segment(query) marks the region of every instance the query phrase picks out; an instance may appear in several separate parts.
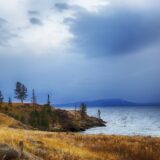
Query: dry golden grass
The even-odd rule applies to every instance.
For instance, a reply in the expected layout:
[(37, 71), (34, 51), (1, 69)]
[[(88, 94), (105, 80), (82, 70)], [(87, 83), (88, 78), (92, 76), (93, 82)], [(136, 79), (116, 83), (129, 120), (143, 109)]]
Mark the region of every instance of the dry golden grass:
[(10, 125), (14, 125), (19, 124), (17, 123), (19, 122), (14, 119), (4, 114), (0, 113), (0, 127), (9, 127)]
[[(0, 143), (4, 143), (9, 145), (18, 151), (18, 143), (23, 140), (24, 144), (24, 151), (32, 156), (32, 154), (45, 160), (160, 160), (160, 138), (144, 137), (136, 136), (132, 137), (126, 136), (118, 136), (96, 135), (86, 135), (75, 133), (55, 133), (38, 131), (26, 130), (22, 129), (26, 128), (23, 124), (4, 114), (0, 113)], [(12, 106), (12, 110), (20, 113), (22, 106)], [(31, 109), (28, 107), (24, 107), (27, 108), (22, 110), (26, 112)], [(14, 126), (16, 128), (21, 128), (21, 129), (16, 129), (10, 128)], [(20, 107), (20, 110), (15, 109), (14, 107)], [(35, 160), (35, 157), (29, 159), (31, 160)]]
[(32, 129), (32, 127), (26, 125), (18, 121), (11, 117), (6, 115), (7, 114), (0, 113), (0, 129), (4, 127), (14, 128), (21, 129)]
[[(0, 105), (0, 110), (8, 114), (12, 113), (10, 114), (18, 116), (23, 116), (27, 118), (28, 117), (30, 112), (33, 111), (34, 108), (31, 103), (23, 103), (25, 104), (19, 103), (12, 103), (11, 107), (10, 105), (7, 104), (9, 103), (4, 102), (4, 103)], [(36, 109), (39, 110), (43, 109), (42, 108), (41, 105), (36, 105)]]
[(37, 131), (30, 131), (18, 129), (13, 129), (6, 127), (0, 127), (0, 143), (4, 143), (8, 144), (14, 148), (18, 150), (18, 141), (24, 141), (25, 151), (31, 154), (35, 155), (44, 159), (45, 160), (160, 160), (160, 138), (142, 137), (113, 136), (101, 135), (84, 135), (76, 133), (56, 133)]

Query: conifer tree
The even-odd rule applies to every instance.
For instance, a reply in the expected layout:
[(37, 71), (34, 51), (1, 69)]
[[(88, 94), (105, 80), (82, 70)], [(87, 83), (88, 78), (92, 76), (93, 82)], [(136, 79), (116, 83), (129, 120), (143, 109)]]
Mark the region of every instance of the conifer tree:
[(25, 87), (26, 86), (19, 82), (16, 82), (15, 94), (15, 98), (20, 100), (22, 104), (23, 102), (27, 97), (28, 96), (27, 93), (27, 88)]
[(98, 109), (98, 113), (97, 114), (99, 119), (101, 119), (101, 113), (100, 109)]
[(4, 99), (4, 97), (1, 91), (0, 92), (0, 104), (2, 104)]
[(80, 108), (80, 113), (82, 118), (84, 118), (86, 116), (87, 112), (87, 105), (85, 103), (81, 103)]
[(35, 90), (33, 88), (32, 93), (31, 101), (34, 107), (35, 104), (36, 106), (37, 101), (36, 100)]
[(8, 105), (11, 106), (12, 106), (12, 101), (10, 97), (9, 97), (8, 101)]
[(50, 99), (50, 95), (48, 93), (47, 100), (47, 106), (51, 107), (50, 106), (50, 102), (51, 104)]

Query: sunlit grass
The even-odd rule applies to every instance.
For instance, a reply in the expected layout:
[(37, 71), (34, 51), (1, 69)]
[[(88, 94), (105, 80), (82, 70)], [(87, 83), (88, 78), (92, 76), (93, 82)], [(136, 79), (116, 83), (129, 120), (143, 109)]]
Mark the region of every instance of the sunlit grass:
[(18, 145), (19, 141), (24, 141), (25, 151), (42, 158), (46, 160), (160, 160), (160, 138), (142, 137), (137, 137), (117, 136), (95, 135), (84, 135), (76, 133), (56, 133), (37, 131), (32, 131), (17, 129), (13, 129), (5, 127), (0, 127), (0, 143), (6, 143), (13, 147), (13, 148), (18, 149)]
[[(4, 114), (0, 113), (0, 143), (4, 143), (8, 145), (17, 150), (19, 149), (18, 145), (20, 141), (24, 141), (24, 152), (29, 154), (31, 157), (36, 156), (41, 158), (45, 160), (160, 160), (160, 138), (133, 136), (134, 137), (124, 136), (90, 135), (84, 135), (79, 133), (45, 132), (41, 131), (25, 130), (22, 128), (27, 128), (26, 126), (12, 118)], [(35, 157), (28, 159), (35, 160)]]

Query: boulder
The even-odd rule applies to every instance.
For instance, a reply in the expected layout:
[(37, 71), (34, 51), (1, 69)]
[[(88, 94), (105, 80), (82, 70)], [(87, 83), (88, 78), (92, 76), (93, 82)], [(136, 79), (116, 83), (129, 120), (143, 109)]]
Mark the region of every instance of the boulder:
[(0, 144), (0, 160), (17, 160), (19, 157), (19, 153), (15, 150), (9, 147), (8, 145), (4, 144)]

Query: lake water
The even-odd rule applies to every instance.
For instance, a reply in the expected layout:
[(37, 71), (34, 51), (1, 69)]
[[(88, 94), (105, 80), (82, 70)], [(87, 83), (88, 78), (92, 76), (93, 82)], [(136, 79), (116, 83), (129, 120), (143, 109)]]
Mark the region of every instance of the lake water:
[[(160, 107), (104, 107), (106, 108), (98, 107), (91, 107), (87, 109), (88, 113), (88, 114), (93, 116), (97, 116), (97, 110), (100, 109), (101, 111), (101, 118), (105, 121), (107, 122), (106, 127), (98, 127), (89, 129), (82, 133), (87, 134), (105, 134), (124, 135), (136, 135), (155, 136), (160, 136)], [(70, 109), (72, 108), (67, 108)]]

